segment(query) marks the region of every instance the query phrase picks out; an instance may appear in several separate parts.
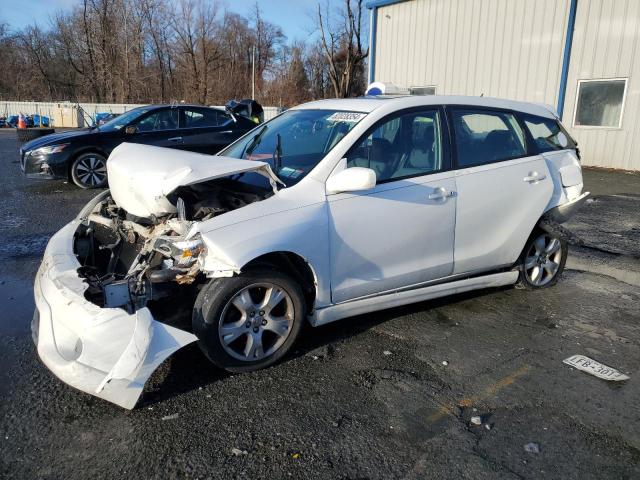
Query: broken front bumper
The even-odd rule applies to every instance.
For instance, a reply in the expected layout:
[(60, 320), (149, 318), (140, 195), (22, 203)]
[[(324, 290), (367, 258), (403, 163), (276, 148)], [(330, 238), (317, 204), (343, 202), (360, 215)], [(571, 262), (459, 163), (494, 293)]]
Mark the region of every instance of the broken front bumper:
[(84, 295), (87, 285), (77, 273), (77, 269), (81, 266), (73, 252), (74, 233), (81, 221), (77, 220), (65, 226), (50, 239), (35, 281), (34, 291), (37, 310), (32, 327), (39, 355), (45, 365), (61, 380), (78, 389), (129, 409), (134, 407), (147, 380), (156, 368), (173, 352), (198, 339), (193, 334), (156, 321), (146, 307), (130, 314), (120, 308), (101, 308), (87, 300)]

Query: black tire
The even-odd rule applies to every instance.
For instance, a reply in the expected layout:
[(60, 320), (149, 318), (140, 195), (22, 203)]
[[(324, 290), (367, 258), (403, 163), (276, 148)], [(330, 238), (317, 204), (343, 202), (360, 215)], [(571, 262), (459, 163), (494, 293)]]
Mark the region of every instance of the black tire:
[(101, 188), (107, 186), (106, 158), (100, 154), (92, 152), (82, 154), (75, 158), (71, 166), (70, 172), (70, 176), (73, 182), (79, 187), (83, 189)]
[[(245, 272), (238, 276), (227, 278), (213, 279), (201, 290), (195, 302), (192, 319), (193, 331), (199, 340), (198, 344), (209, 360), (219, 367), (231, 372), (248, 372), (258, 370), (269, 366), (281, 360), (293, 346), (300, 334), (305, 318), (306, 311), (303, 291), (297, 282), (287, 275), (275, 270), (254, 270)], [(293, 307), (293, 314), (288, 333), (282, 344), (268, 356), (255, 361), (237, 359), (226, 351), (231, 347), (223, 345), (220, 332), (221, 317), (229, 306), (232, 299), (242, 292), (260, 284), (271, 284), (283, 290), (288, 295)], [(242, 346), (243, 338), (238, 337), (236, 341)], [(264, 331), (260, 330), (260, 335), (266, 334), (267, 326)], [(247, 344), (250, 333), (247, 329)]]
[(18, 140), (23, 143), (45, 135), (55, 133), (55, 130), (52, 128), (25, 128), (23, 129), (16, 129), (17, 135)]
[[(516, 287), (532, 290), (551, 287), (556, 284), (564, 269), (568, 253), (568, 243), (563, 239), (540, 229), (536, 229), (529, 238), (518, 261), (519, 275)], [(557, 267), (548, 267), (551, 265), (557, 265)], [(545, 239), (543, 244), (541, 239)]]

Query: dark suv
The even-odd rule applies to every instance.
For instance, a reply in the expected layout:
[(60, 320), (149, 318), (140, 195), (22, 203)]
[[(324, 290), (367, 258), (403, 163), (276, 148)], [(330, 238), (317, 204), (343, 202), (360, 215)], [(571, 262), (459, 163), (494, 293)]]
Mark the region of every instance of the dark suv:
[(106, 160), (112, 150), (123, 142), (138, 143), (205, 153), (214, 154), (257, 125), (254, 121), (244, 116), (229, 113), (221, 109), (191, 105), (150, 105), (133, 109), (100, 126), (87, 129), (50, 134), (25, 143), (20, 150), (21, 168), (28, 178), (69, 179), (82, 188), (95, 188), (107, 186)]

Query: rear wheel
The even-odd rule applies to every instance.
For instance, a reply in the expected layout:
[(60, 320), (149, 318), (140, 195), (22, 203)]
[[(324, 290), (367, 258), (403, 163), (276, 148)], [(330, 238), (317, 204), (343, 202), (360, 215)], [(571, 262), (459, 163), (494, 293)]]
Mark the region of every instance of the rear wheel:
[(545, 288), (554, 285), (557, 281), (563, 270), (565, 265), (568, 252), (568, 247), (567, 242), (549, 233), (542, 231), (536, 231), (529, 239), (520, 260), (520, 273), (518, 284), (523, 287), (531, 289)]
[(247, 272), (236, 277), (215, 279), (205, 286), (199, 294), (193, 312), (193, 329), (199, 340), (199, 345), (207, 357), (216, 365), (231, 372), (244, 372), (256, 370), (269, 366), (284, 357), (299, 336), (304, 319), (305, 310), (303, 293), (299, 285), (287, 275), (277, 271), (260, 270)]
[(102, 155), (95, 153), (84, 153), (76, 158), (71, 167), (71, 177), (74, 183), (81, 188), (85, 189), (96, 188), (100, 188), (105, 186), (107, 182), (106, 160)]

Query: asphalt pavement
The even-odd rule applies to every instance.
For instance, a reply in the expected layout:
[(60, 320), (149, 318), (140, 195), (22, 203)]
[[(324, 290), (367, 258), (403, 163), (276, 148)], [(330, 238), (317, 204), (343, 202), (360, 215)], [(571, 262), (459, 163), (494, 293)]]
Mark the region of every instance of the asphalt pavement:
[[(0, 366), (0, 478), (16, 479), (213, 478), (441, 479), (526, 478), (599, 479), (640, 478), (640, 184), (640, 175), (592, 170), (585, 171), (585, 184), (596, 195), (567, 227), (577, 236), (564, 275), (556, 287), (534, 292), (509, 288), (485, 290), (361, 316), (316, 329), (308, 328), (298, 349), (278, 366), (250, 374), (230, 375), (213, 368), (194, 344), (174, 354), (152, 376), (136, 409), (128, 411), (78, 391), (57, 380), (38, 360), (28, 329), (33, 311), (32, 282), (48, 237), (72, 218), (96, 191), (82, 191), (66, 183), (27, 180), (20, 175), (15, 132), (0, 129)], [(630, 375), (631, 379), (620, 383), (607, 382), (562, 364), (564, 358), (581, 353)]]

